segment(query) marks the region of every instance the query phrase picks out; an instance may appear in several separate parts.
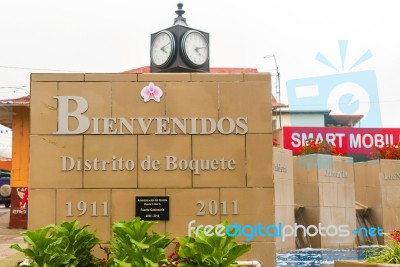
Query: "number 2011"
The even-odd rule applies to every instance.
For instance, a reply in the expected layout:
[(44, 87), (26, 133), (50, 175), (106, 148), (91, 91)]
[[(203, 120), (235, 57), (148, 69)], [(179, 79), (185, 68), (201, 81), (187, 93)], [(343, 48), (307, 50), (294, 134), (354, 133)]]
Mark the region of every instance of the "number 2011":
[[(221, 215), (228, 215), (227, 208), (227, 202), (226, 200), (219, 202), (215, 200), (208, 201), (208, 205), (206, 205), (205, 201), (201, 200), (197, 200), (197, 205), (199, 205), (199, 209), (196, 215), (198, 216), (202, 216), (206, 215), (207, 211), (211, 215), (217, 215), (219, 211), (220, 205), (221, 207), (220, 211)], [(233, 215), (237, 215), (239, 214), (238, 209), (238, 202), (239, 201), (235, 200), (231, 202), (233, 210), (231, 214)]]
[[(78, 212), (77, 217), (83, 216), (83, 215), (87, 213), (88, 209), (90, 210), (91, 214), (89, 214), (93, 217), (98, 217), (98, 212), (97, 201), (90, 203), (90, 207), (88, 207), (88, 204), (84, 201), (78, 201), (76, 205), (76, 209)], [(101, 216), (109, 216), (108, 209), (108, 203), (109, 202), (105, 201), (101, 203), (102, 208), (101, 212)], [(73, 207), (72, 202), (68, 202), (66, 203), (67, 207), (67, 217), (73, 217), (74, 215), (72, 205)]]

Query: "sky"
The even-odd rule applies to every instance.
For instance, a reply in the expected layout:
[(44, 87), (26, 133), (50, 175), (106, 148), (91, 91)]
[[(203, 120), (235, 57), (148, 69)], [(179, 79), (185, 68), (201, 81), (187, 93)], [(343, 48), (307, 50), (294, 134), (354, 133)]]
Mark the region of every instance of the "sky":
[[(356, 90), (367, 91), (359, 96), (359, 106), (369, 99), (379, 105), (382, 123), (377, 126), (400, 128), (400, 121), (396, 111), (400, 103), (400, 81), (399, 77), (400, 47), (398, 0), (261, 0), (196, 0), (182, 0), (188, 26), (210, 33), (210, 67), (248, 67), (280, 75), (281, 102), (288, 103), (288, 84), (294, 80), (314, 81), (316, 77), (336, 77), (340, 74), (369, 71), (366, 78), (377, 83), (372, 85), (359, 84)], [(30, 73), (49, 72), (100, 72), (113, 73), (150, 65), (150, 34), (172, 26), (174, 20), (177, 0), (149, 0), (145, 1), (125, 0), (106, 1), (102, 0), (24, 0), (7, 1), (0, 1), (0, 99), (14, 98), (29, 94), (29, 83)], [(366, 52), (369, 56), (354, 68), (350, 69)], [(330, 108), (329, 99), (321, 99), (321, 103)], [(325, 61), (316, 60), (316, 54), (324, 55)], [(273, 79), (273, 94), (279, 89)], [(339, 50), (339, 43), (346, 44), (346, 49)], [(345, 82), (351, 82), (353, 75), (348, 75)], [(370, 94), (370, 90), (376, 91), (377, 95)]]

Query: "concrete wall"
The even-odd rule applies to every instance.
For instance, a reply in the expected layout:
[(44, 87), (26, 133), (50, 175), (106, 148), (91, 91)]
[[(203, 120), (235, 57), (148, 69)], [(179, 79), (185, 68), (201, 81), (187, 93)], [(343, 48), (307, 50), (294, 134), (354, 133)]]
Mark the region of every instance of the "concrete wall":
[[(135, 216), (135, 196), (169, 196), (170, 219), (159, 223), (154, 230), (171, 232), (174, 237), (188, 234), (188, 222), (196, 220), (195, 226), (202, 224), (215, 224), (225, 220), (234, 223), (255, 225), (259, 223), (266, 225), (274, 223), (274, 193), (272, 167), (271, 79), (269, 74), (218, 74), (180, 73), (176, 74), (34, 74), (31, 78), (30, 194), (29, 229), (35, 229), (51, 223), (77, 219), (83, 224), (90, 223), (104, 242), (111, 239), (111, 223), (118, 220), (128, 220)], [(159, 117), (204, 117), (212, 119), (247, 117), (248, 131), (244, 134), (223, 134), (217, 131), (209, 134), (185, 133), (178, 129), (176, 134), (156, 134), (163, 127), (153, 122), (145, 134), (137, 130), (144, 126), (135, 120), (133, 135), (125, 128), (114, 133), (115, 124), (98, 124), (99, 134), (93, 120), (86, 132), (74, 134), (55, 134), (64, 126), (59, 124), (60, 105), (55, 96), (81, 96), (88, 102), (87, 110), (80, 111), (89, 118), (104, 117), (146, 118)], [(167, 156), (174, 156), (179, 160), (235, 160), (234, 169), (225, 169), (220, 165), (214, 170), (205, 170), (198, 173), (187, 168), (167, 170)], [(252, 251), (244, 256), (242, 260), (258, 260), (265, 266), (275, 266), (275, 238), (257, 236), (252, 241)], [(161, 88), (164, 94), (159, 103), (152, 100), (145, 103), (140, 95), (143, 88), (151, 83)], [(123, 158), (122, 168), (116, 163), (105, 164), (104, 170), (95, 171), (94, 160), (113, 160), (114, 155), (116, 160)], [(68, 131), (77, 130), (79, 120), (71, 115), (68, 119)], [(69, 101), (68, 112), (73, 113), (77, 108), (77, 102)], [(92, 169), (83, 171), (86, 159)], [(187, 128), (189, 133), (196, 126), (188, 123)], [(223, 122), (224, 129), (230, 129), (226, 121)], [(79, 160), (83, 162), (82, 169), (77, 166)], [(236, 240), (244, 242), (246, 238), (242, 236)], [(68, 163), (61, 161), (68, 156)], [(76, 162), (72, 169), (71, 159)]]
[[(343, 225), (348, 225), (348, 230), (351, 231), (356, 228), (355, 199), (355, 193), (353, 163), (353, 158), (314, 154), (295, 157), (294, 168), (294, 181), (295, 203), (305, 207), (304, 212), (304, 217), (306, 225), (321, 225), (326, 227), (330, 225), (336, 226)], [(311, 238), (311, 243), (313, 248), (334, 248), (351, 247), (355, 246), (355, 242), (354, 235), (344, 236), (346, 237), (334, 236), (335, 237), (317, 235)]]

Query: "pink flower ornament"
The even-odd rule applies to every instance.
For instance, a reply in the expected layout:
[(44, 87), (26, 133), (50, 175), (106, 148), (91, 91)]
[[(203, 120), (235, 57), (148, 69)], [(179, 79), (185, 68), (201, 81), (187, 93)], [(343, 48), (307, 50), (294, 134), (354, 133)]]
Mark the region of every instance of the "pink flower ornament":
[(141, 91), (141, 96), (143, 97), (144, 101), (145, 102), (149, 102), (147, 101), (153, 100), (157, 102), (160, 102), (160, 100), (163, 94), (163, 92), (160, 87), (154, 85), (154, 83), (149, 83), (149, 85), (144, 87)]

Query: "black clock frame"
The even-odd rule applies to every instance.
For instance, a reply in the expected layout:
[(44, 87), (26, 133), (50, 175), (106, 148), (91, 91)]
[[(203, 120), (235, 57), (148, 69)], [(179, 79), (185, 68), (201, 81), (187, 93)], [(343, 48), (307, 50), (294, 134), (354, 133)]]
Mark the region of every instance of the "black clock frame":
[[(182, 25), (172, 25), (174, 26), (164, 29), (165, 30), (171, 32), (175, 39), (175, 50), (174, 55), (171, 59), (169, 64), (161, 67), (156, 65), (151, 61), (150, 68), (150, 72), (153, 73), (178, 72), (209, 72), (210, 46), (209, 37), (209, 33), (208, 33)], [(207, 59), (203, 65), (199, 66), (195, 66), (188, 61), (185, 57), (182, 48), (183, 37), (185, 33), (192, 30), (194, 30), (199, 32), (205, 37), (208, 44), (208, 55)], [(162, 31), (158, 31), (158, 32), (151, 34), (151, 46), (157, 34)]]

